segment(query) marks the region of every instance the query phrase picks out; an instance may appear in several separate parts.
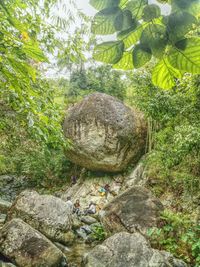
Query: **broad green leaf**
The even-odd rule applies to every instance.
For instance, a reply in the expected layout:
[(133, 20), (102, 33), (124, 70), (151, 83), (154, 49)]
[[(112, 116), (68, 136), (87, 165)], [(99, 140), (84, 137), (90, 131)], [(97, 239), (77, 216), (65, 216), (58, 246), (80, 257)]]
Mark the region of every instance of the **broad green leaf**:
[(160, 58), (163, 54), (168, 41), (165, 27), (159, 24), (149, 24), (144, 30), (142, 33), (141, 38), (141, 43), (149, 47), (151, 50), (154, 56)]
[(130, 10), (132, 13), (133, 17), (137, 20), (142, 18), (143, 12), (143, 8), (148, 4), (148, 0), (132, 0), (130, 1), (129, 1), (126, 7), (126, 9)]
[(159, 7), (160, 6), (158, 6), (154, 4), (150, 4), (152, 5), (148, 5), (144, 7), (143, 12), (143, 17), (144, 21), (151, 21), (152, 19), (160, 17), (161, 13), (161, 11)]
[(172, 13), (178, 12), (182, 11), (187, 12), (197, 17), (197, 19), (200, 15), (200, 2), (199, 0), (195, 0), (187, 1), (189, 0), (184, 1), (180, 0), (173, 0), (172, 3)]
[(125, 7), (129, 1), (130, 0), (120, 0), (120, 4), (118, 5), (122, 8), (126, 8)]
[(95, 60), (103, 62), (112, 64), (116, 64), (121, 58), (123, 54), (124, 49), (124, 45), (122, 41), (110, 41), (112, 42), (107, 42), (97, 45), (94, 49), (93, 57)]
[(123, 31), (118, 34), (118, 38), (119, 40), (123, 40), (125, 46), (125, 50), (126, 49), (132, 46), (137, 43), (140, 39), (143, 29), (143, 25), (139, 24), (139, 25), (135, 27), (136, 26), (134, 26), (129, 29), (125, 31)]
[(116, 64), (113, 65), (113, 68), (118, 69), (126, 70), (130, 70), (134, 69), (133, 62), (133, 58), (132, 51), (127, 51), (129, 52), (124, 52), (123, 56), (120, 61)]
[(200, 38), (196, 37), (186, 39), (182, 40), (177, 43), (176, 42), (176, 47), (171, 50), (168, 59), (170, 63), (173, 67), (182, 71), (183, 71), (195, 74), (196, 73), (200, 73)]
[(43, 52), (37, 45), (38, 44), (32, 43), (25, 43), (23, 47), (23, 50), (26, 55), (31, 58), (37, 61), (42, 62), (48, 61)]
[(136, 45), (133, 51), (133, 63), (135, 68), (139, 68), (143, 66), (148, 62), (151, 60), (152, 55), (150, 49), (147, 48), (140, 44), (139, 44), (137, 45)]
[(116, 7), (119, 5), (120, 1), (121, 0), (90, 0), (90, 2), (89, 2), (91, 6), (93, 6), (95, 9), (100, 10), (107, 8)]
[(172, 10), (173, 12), (175, 8), (181, 10), (186, 9), (184, 10), (188, 10), (193, 4), (199, 4), (199, 0), (172, 0)]
[(132, 19), (132, 14), (129, 10), (125, 10), (124, 12), (123, 10), (123, 17), (122, 28), (119, 30), (126, 30), (128, 29), (135, 24), (135, 22), (133, 18)]
[(160, 61), (158, 63), (154, 68), (152, 74), (152, 80), (153, 84), (161, 88), (166, 89), (171, 89), (176, 84), (175, 82), (175, 78), (181, 78), (182, 76), (180, 71), (172, 67), (169, 63), (166, 57)]
[(173, 13), (167, 17), (167, 30), (169, 37), (170, 41), (174, 43), (183, 38), (187, 32), (188, 33), (191, 29), (193, 24), (196, 24), (197, 22), (196, 18), (192, 15), (186, 12), (175, 12), (177, 13)]
[(116, 32), (117, 31), (116, 26), (119, 27), (118, 22), (122, 27), (122, 21), (120, 21), (120, 17), (122, 16), (122, 12), (120, 8), (116, 7), (114, 8), (110, 8), (104, 9), (96, 14), (92, 22), (92, 28), (91, 26), (92, 33), (102, 35), (112, 34)]

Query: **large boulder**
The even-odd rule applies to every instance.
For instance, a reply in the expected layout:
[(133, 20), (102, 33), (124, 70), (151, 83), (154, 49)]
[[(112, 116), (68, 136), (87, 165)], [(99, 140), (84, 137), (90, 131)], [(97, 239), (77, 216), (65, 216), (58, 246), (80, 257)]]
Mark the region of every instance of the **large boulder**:
[(67, 244), (69, 242), (71, 242), (71, 236), (72, 216), (71, 211), (64, 201), (59, 198), (49, 195), (40, 195), (34, 191), (30, 191), (26, 190), (19, 195), (8, 213), (7, 220), (10, 220), (14, 218), (20, 218), (34, 228), (38, 230), (42, 233), (47, 237), (52, 240)]
[(125, 232), (121, 232), (116, 234), (105, 241), (100, 245), (97, 246), (86, 255), (84, 259), (84, 267), (123, 267), (121, 266), (129, 267), (188, 267), (185, 263), (176, 259), (169, 253), (162, 251), (155, 250), (151, 248), (149, 242), (145, 239), (143, 235), (139, 234), (140, 233), (130, 234)]
[(137, 160), (141, 155), (144, 149), (146, 136), (146, 127), (141, 114), (124, 105), (121, 101), (111, 96), (100, 93), (95, 93), (88, 96), (68, 110), (64, 123), (64, 132), (66, 137), (71, 140), (73, 144), (72, 148), (67, 151), (67, 155), (72, 162), (91, 170), (97, 170), (111, 172), (118, 172), (123, 170), (132, 159)]
[(64, 266), (65, 258), (63, 253), (51, 242), (47, 238), (27, 224), (20, 219), (14, 219), (3, 226), (0, 232), (0, 251), (4, 256), (8, 258), (15, 264), (20, 267), (36, 267), (47, 266), (49, 267)]
[(103, 224), (108, 231), (113, 232), (128, 231), (132, 233), (138, 230), (145, 233), (147, 228), (157, 226), (157, 221), (159, 217), (159, 213), (164, 209), (160, 201), (151, 194), (151, 192), (144, 188), (139, 186), (135, 186), (125, 191), (114, 199), (104, 207), (104, 209), (101, 213), (101, 220)]

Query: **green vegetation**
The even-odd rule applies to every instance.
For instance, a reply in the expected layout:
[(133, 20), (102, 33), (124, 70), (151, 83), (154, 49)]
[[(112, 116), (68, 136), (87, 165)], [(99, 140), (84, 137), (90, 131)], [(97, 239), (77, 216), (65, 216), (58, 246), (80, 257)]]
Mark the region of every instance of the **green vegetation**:
[[(93, 18), (91, 33), (88, 24), (90, 20), (78, 10), (75, 11), (82, 25), (72, 33), (69, 27), (74, 22), (74, 16), (66, 11), (66, 18), (59, 17), (57, 13), (66, 9), (60, 0), (37, 1), (27, 0), (0, 0), (0, 146), (0, 175), (5, 174), (25, 175), (32, 186), (54, 190), (59, 189), (68, 182), (76, 167), (66, 159), (65, 150), (72, 144), (63, 137), (62, 125), (65, 110), (90, 93), (101, 92), (115, 96), (130, 106), (142, 111), (148, 123), (148, 138), (145, 161), (148, 180), (147, 185), (156, 196), (163, 200), (167, 209), (163, 214), (158, 228), (149, 230), (149, 237), (155, 248), (168, 250), (194, 267), (200, 266), (199, 220), (200, 190), (200, 49), (199, 27), (200, 5), (199, 0), (159, 0), (158, 3), (167, 3), (171, 8), (170, 15), (164, 15), (158, 4), (150, 4), (145, 0), (90, 0), (91, 5), (99, 11)], [(100, 241), (105, 240), (106, 234), (102, 227), (95, 227), (94, 238)], [(97, 44), (96, 36), (116, 34), (116, 39)], [(57, 70), (49, 78), (49, 68)], [(102, 61), (109, 65), (99, 65), (93, 60)], [(93, 49), (93, 59), (89, 57)], [(73, 1), (69, 2), (76, 8)]]
[(192, 0), (188, 1), (182, 0), (175, 0), (167, 1), (171, 11), (169, 15), (163, 15), (160, 8), (157, 4), (149, 4), (147, 0), (133, 0), (129, 1), (123, 0), (117, 1), (105, 0), (101, 1), (97, 0), (90, 0), (90, 4), (98, 11), (94, 17), (91, 28), (92, 32), (97, 35), (108, 35), (116, 33), (116, 39), (111, 41), (107, 41), (96, 45), (93, 56), (95, 60), (111, 64), (117, 69), (128, 70), (141, 68), (152, 59), (156, 62), (152, 74), (152, 80), (153, 84), (164, 89), (173, 88), (176, 84), (175, 80), (181, 78), (185, 72), (195, 74), (200, 73), (200, 40), (197, 36), (199, 22), (200, 8), (199, 0)]
[(166, 210), (161, 217), (160, 228), (155, 228), (149, 229), (148, 234), (150, 238), (152, 244), (155, 248), (159, 248), (161, 250), (166, 250), (170, 252), (179, 258), (181, 257), (188, 263), (192, 266), (197, 267), (200, 265), (200, 242), (199, 238), (200, 234), (200, 226), (195, 224), (191, 222), (190, 216), (179, 213), (175, 213)]

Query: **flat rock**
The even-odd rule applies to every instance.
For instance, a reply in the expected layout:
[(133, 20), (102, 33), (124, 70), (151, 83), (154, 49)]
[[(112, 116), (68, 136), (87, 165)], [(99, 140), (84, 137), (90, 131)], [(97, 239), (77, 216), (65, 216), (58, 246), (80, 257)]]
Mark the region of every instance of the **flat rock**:
[(181, 261), (176, 259), (168, 252), (155, 250), (151, 248), (149, 242), (145, 239), (143, 235), (139, 234), (140, 233), (131, 234), (124, 232), (120, 232), (105, 240), (102, 244), (97, 246), (85, 255), (84, 262), (83, 266), (88, 267), (143, 267), (188, 267), (185, 263)]
[(36, 230), (24, 222), (20, 219), (14, 219), (4, 225), (0, 232), (0, 251), (4, 256), (8, 258), (15, 264), (20, 267), (39, 267), (44, 266), (48, 267), (63, 266), (60, 264), (64, 264), (65, 260), (64, 254), (50, 241), (46, 237)]
[(146, 136), (146, 125), (142, 115), (138, 112), (126, 106), (116, 98), (102, 93), (95, 93), (86, 97), (79, 103), (75, 105), (67, 111), (66, 117), (64, 123), (64, 130), (65, 136), (73, 142), (73, 146), (68, 150), (66, 154), (69, 160), (81, 166), (91, 170), (113, 172), (118, 172), (123, 170), (131, 160), (137, 161), (144, 151)]
[(97, 221), (94, 217), (90, 216), (82, 216), (81, 218), (81, 222), (82, 222), (89, 225), (96, 223)]
[(163, 207), (160, 201), (152, 195), (150, 191), (142, 187), (137, 186), (129, 189), (125, 191), (121, 194), (115, 198), (109, 203), (106, 205), (101, 213), (101, 221), (104, 226), (108, 231), (113, 232), (117, 232), (124, 231), (134, 232), (138, 230), (145, 232), (147, 228), (156, 226), (158, 218), (160, 213), (163, 209)]
[(66, 203), (59, 198), (49, 195), (40, 195), (34, 191), (30, 191), (26, 190), (19, 195), (8, 213), (7, 220), (10, 220), (14, 218), (20, 218), (34, 228), (38, 230), (51, 240), (59, 242), (66, 244), (71, 241), (71, 234), (70, 232), (72, 224), (72, 215), (70, 209), (66, 204)]

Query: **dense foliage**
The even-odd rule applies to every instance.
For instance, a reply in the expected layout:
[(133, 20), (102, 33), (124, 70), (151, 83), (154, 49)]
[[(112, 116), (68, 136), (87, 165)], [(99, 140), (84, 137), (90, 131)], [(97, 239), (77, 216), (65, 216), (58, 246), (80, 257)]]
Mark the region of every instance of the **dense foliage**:
[(197, 35), (200, 11), (200, 4), (199, 0), (180, 0), (158, 1), (162, 3), (168, 3), (169, 15), (164, 15), (158, 4), (149, 4), (147, 0), (120, 0), (116, 1), (110, 0), (90, 0), (90, 4), (98, 11), (93, 20), (91, 29), (94, 34), (99, 35), (110, 35), (116, 33), (117, 40), (104, 42), (99, 44), (95, 47), (93, 56), (95, 60), (101, 61), (107, 63), (112, 64), (114, 68), (126, 70), (137, 69), (143, 66), (152, 59), (157, 62), (152, 73), (152, 80), (155, 85), (167, 89), (171, 88), (176, 85), (175, 80), (182, 77), (183, 73), (200, 73), (200, 40)]
[(49, 61), (47, 57), (57, 49), (58, 49), (61, 41), (56, 36), (58, 28), (62, 30), (59, 17), (55, 17), (55, 23), (49, 18), (55, 15), (51, 12), (57, 10), (57, 1), (29, 1), (14, 0), (10, 1), (0, 1), (0, 88), (0, 114), (1, 118), (0, 127), (0, 173), (10, 173), (23, 174), (37, 181), (38, 179), (42, 180), (60, 174), (62, 162), (65, 159), (63, 149), (67, 144), (63, 137), (61, 125), (62, 115), (60, 108), (54, 104), (55, 93), (48, 82), (43, 78), (42, 67), (44, 63)]
[(152, 243), (156, 248), (168, 250), (178, 257), (182, 258), (193, 266), (199, 266), (199, 251), (200, 247), (199, 240), (199, 194), (200, 182), (199, 178), (200, 174), (200, 104), (200, 89), (199, 76), (185, 75), (182, 80), (177, 83), (173, 90), (165, 91), (154, 86), (151, 81), (151, 71), (147, 69), (142, 71), (138, 70), (133, 77), (131, 73), (127, 95), (127, 103), (136, 106), (143, 111), (147, 118), (149, 127), (148, 131), (149, 135), (148, 142), (148, 153), (145, 161), (148, 180), (147, 183), (153, 193), (163, 200), (170, 211), (163, 213), (163, 218), (158, 229), (151, 229), (150, 234)]

